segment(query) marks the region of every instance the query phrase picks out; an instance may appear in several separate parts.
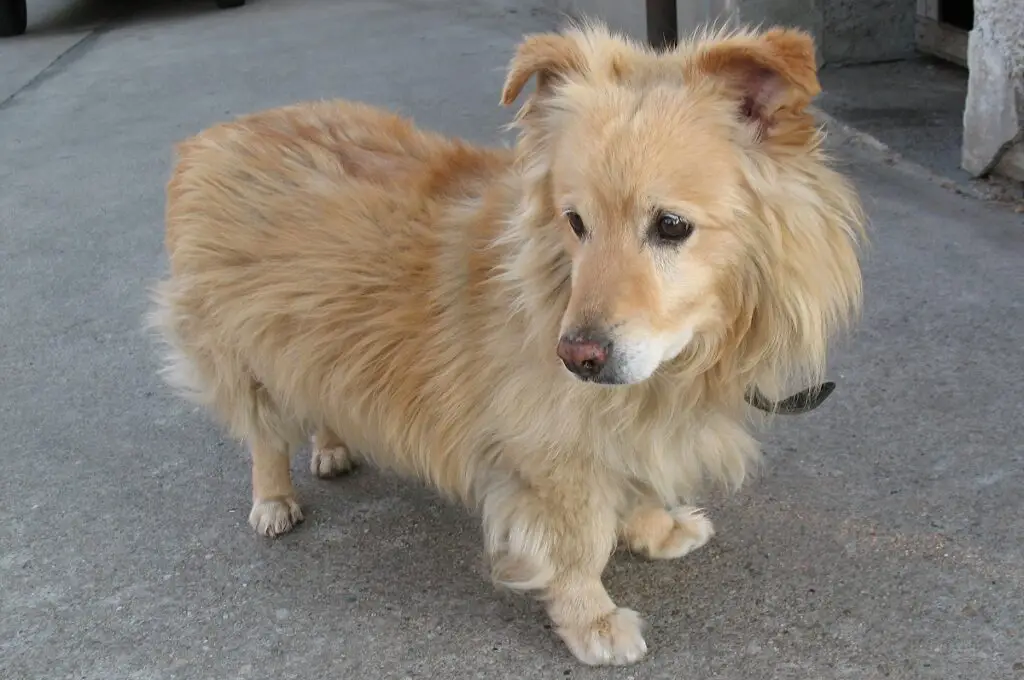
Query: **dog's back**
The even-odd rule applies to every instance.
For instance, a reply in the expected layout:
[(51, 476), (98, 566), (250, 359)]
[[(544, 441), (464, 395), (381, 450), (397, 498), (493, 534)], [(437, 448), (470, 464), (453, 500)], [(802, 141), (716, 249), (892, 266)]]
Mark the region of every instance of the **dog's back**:
[[(485, 228), (480, 234), (466, 233), (468, 222), (445, 217), (463, 205), (485, 206), (496, 198), (483, 195), (510, 161), (506, 151), (481, 149), (420, 131), (401, 118), (371, 107), (344, 102), (323, 102), (271, 110), (214, 127), (179, 145), (179, 160), (168, 186), (167, 241), (173, 275), (159, 287), (154, 321), (170, 345), (166, 378), (197, 402), (213, 410), (236, 436), (284, 452), (303, 438), (309, 428), (323, 426), (325, 415), (352, 423), (345, 435), (350, 444), (369, 449), (404, 448), (376, 436), (388, 428), (371, 428), (365, 419), (385, 419), (387, 411), (409, 414), (448, 353), (438, 321), (439, 296), (449, 294), (446, 277), (461, 278), (447, 269), (490, 235), (485, 230), (499, 221), (472, 222)], [(398, 460), (395, 467), (421, 467)]]
[[(390, 224), (398, 229), (437, 218), (436, 211), (446, 209), (446, 200), (480, 185), (507, 166), (508, 154), (494, 150), (485, 150), (418, 129), (404, 118), (371, 106), (341, 100), (293, 105), (253, 114), (208, 129), (178, 146), (178, 160), (168, 187), (167, 244), (173, 267), (186, 266), (192, 255), (178, 252), (178, 238), (183, 234), (200, 241), (222, 235), (229, 250), (267, 246), (289, 247), (291, 239), (307, 239), (312, 231), (330, 229), (334, 239), (372, 239)], [(216, 221), (221, 228), (212, 233), (203, 224)], [(240, 229), (241, 240), (231, 232), (232, 227)]]

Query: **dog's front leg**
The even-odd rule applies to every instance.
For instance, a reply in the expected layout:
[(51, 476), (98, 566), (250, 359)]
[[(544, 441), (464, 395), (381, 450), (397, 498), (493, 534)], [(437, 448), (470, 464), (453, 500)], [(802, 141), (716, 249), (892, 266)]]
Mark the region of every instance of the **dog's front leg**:
[(516, 590), (539, 592), (558, 633), (578, 659), (589, 665), (630, 664), (642, 658), (648, 649), (642, 635), (642, 621), (635, 611), (615, 606), (600, 578), (616, 543), (618, 498), (602, 491), (600, 482), (590, 477), (590, 471), (568, 474), (563, 469), (558, 475), (529, 481), (510, 476), (488, 488), (483, 500), (483, 515), (489, 553), (493, 561), (492, 576), (497, 583)]

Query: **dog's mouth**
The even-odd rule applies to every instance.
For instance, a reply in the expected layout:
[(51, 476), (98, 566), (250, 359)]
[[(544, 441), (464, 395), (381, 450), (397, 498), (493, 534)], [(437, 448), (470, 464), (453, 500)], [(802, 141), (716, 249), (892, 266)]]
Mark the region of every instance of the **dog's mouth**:
[(587, 376), (575, 375), (576, 379), (585, 382), (597, 385), (612, 387), (631, 384), (613, 371), (602, 371), (601, 373), (591, 376)]

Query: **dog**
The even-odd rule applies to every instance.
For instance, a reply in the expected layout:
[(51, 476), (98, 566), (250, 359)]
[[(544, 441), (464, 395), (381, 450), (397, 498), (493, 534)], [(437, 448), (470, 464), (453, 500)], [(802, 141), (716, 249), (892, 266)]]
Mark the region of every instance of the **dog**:
[(677, 559), (706, 544), (715, 530), (694, 500), (713, 484), (735, 490), (759, 461), (746, 394), (752, 389), (774, 398), (794, 382), (814, 382), (824, 374), (828, 345), (860, 312), (865, 219), (856, 190), (830, 163), (808, 106), (819, 90), (812, 37), (790, 28), (705, 32), (667, 51), (653, 51), (592, 22), (524, 37), (509, 65), (500, 103), (513, 106), (531, 79), (536, 83), (515, 116), (516, 144), (490, 149), (419, 129), (411, 121), (375, 107), (341, 100), (299, 103), (220, 123), (179, 144), (176, 164), (167, 186), (166, 243), (171, 272), (155, 289), (151, 320), (167, 344), (166, 379), (249, 445), (252, 465), (252, 527), (266, 537), (285, 533), (303, 519), (289, 473), (289, 455), (313, 436), (312, 472), (323, 478), (343, 473), (361, 460), (421, 480), (478, 511), (495, 583), (540, 597), (558, 634), (579, 661), (594, 665), (635, 663), (647, 653), (640, 615), (612, 601), (601, 575), (618, 543), (651, 559)]

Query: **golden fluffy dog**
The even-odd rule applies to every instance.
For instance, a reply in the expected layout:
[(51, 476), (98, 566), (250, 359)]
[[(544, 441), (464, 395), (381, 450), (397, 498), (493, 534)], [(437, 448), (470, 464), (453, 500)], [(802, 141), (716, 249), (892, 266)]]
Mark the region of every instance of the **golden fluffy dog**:
[(289, 474), (289, 454), (315, 432), (312, 470), (322, 477), (348, 470), (355, 456), (424, 481), (480, 510), (495, 582), (540, 594), (561, 638), (587, 664), (630, 664), (647, 652), (639, 616), (615, 604), (602, 584), (602, 572), (618, 540), (653, 559), (679, 558), (710, 540), (713, 524), (690, 503), (706, 480), (735, 487), (759, 456), (748, 430), (747, 389), (778, 395), (787, 383), (819, 379), (831, 336), (858, 310), (862, 287), (857, 253), (863, 218), (854, 190), (828, 166), (807, 104), (819, 90), (811, 38), (792, 30), (742, 31), (701, 36), (661, 54), (613, 35), (596, 24), (525, 38), (511, 62), (501, 101), (510, 105), (533, 76), (538, 85), (516, 117), (520, 135), (515, 150), (482, 148), (420, 130), (407, 121), (369, 106), (338, 101), (300, 104), (251, 115), (214, 127), (183, 143), (168, 191), (167, 238), (172, 274), (158, 289), (154, 320), (169, 345), (168, 377), (252, 449), (252, 527), (270, 537), (290, 530), (302, 517)]

